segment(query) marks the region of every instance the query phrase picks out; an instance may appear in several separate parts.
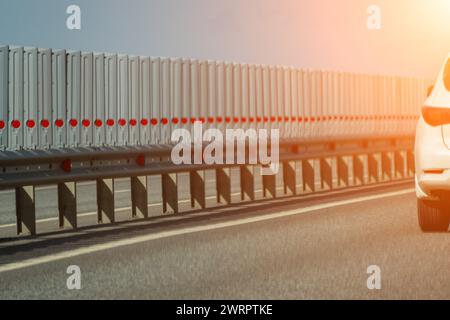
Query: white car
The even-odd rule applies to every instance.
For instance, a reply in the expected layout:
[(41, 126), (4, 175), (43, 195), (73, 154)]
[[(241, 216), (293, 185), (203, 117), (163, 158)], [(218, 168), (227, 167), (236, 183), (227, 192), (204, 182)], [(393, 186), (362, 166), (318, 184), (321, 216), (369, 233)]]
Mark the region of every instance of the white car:
[(419, 122), (417, 126), (415, 146), (415, 162), (416, 166), (415, 185), (416, 193), (418, 200), (418, 213), (419, 225), (424, 232), (444, 232), (448, 230), (450, 219), (450, 55), (444, 64), (436, 82), (433, 87), (430, 88), (428, 97), (424, 104)]

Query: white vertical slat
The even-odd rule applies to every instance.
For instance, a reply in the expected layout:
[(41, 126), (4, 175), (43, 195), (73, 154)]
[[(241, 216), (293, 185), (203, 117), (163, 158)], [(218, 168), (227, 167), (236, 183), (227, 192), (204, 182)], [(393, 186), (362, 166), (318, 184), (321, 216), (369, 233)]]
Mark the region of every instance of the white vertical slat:
[(67, 72), (66, 67), (66, 50), (61, 50), (59, 51), (53, 52), (52, 57), (52, 120), (49, 126), (53, 126), (53, 141), (52, 146), (56, 148), (66, 147), (67, 143), (67, 98), (66, 100), (67, 95), (66, 76)]
[(329, 121), (329, 117), (332, 113), (330, 109), (331, 109), (330, 93), (330, 73), (326, 71), (322, 71), (322, 116), (319, 123), (321, 127), (321, 135), (329, 137), (330, 133), (330, 128), (331, 122)]
[(117, 110), (118, 122), (118, 145), (127, 145), (129, 142), (129, 121), (130, 117), (129, 96), (129, 88), (128, 84), (129, 78), (129, 59), (127, 55), (118, 55), (117, 61), (118, 65), (117, 70), (117, 84), (118, 82), (117, 92), (118, 112)]
[[(216, 120), (222, 116), (218, 113), (217, 106), (217, 100), (218, 102), (217, 93), (217, 69), (215, 61), (208, 61), (208, 89), (207, 87), (208, 95), (208, 107), (207, 111), (208, 115)], [(222, 124), (216, 122), (215, 128), (216, 126), (219, 130)]]
[(151, 138), (152, 144), (157, 144), (161, 143), (161, 131), (160, 127), (161, 115), (160, 111), (161, 99), (161, 81), (160, 77), (161, 67), (161, 58), (151, 58), (151, 74), (152, 78), (151, 83), (151, 98), (152, 96), (151, 113), (152, 116), (151, 121)]
[(190, 73), (190, 77), (191, 88), (190, 92), (191, 98), (190, 104), (191, 108), (191, 128), (190, 126), (192, 138), (194, 136), (193, 127), (193, 121), (199, 121), (202, 116), (200, 113), (200, 107), (199, 109), (200, 101), (200, 86), (199, 73), (200, 73), (198, 60), (193, 59), (195, 60), (191, 60)]
[(23, 125), (24, 127), (24, 143), (23, 147), (26, 149), (35, 149), (38, 145), (38, 133), (37, 129), (38, 113), (38, 48), (25, 48), (24, 53), (24, 121)]
[(94, 86), (93, 77), (93, 66), (94, 62), (93, 57), (93, 53), (82, 53), (81, 58), (81, 83), (80, 88), (81, 92), (80, 105), (80, 146), (91, 146), (93, 143), (93, 90)]
[(8, 109), (9, 127), (9, 138), (8, 149), (12, 150), (23, 149), (23, 108), (24, 110), (23, 99), (24, 91), (23, 84), (24, 70), (23, 65), (24, 59), (24, 51), (23, 47), (15, 47), (10, 49), (9, 60), (9, 105)]
[(113, 54), (109, 54), (105, 56), (105, 103), (106, 133), (106, 144), (111, 146), (118, 145), (117, 139), (118, 115), (118, 97), (117, 90), (118, 86), (117, 77), (117, 55)]
[(225, 107), (224, 114), (223, 118), (219, 119), (220, 121), (219, 126), (223, 123), (224, 127), (229, 128), (234, 128), (231, 120), (233, 116), (234, 92), (234, 65), (231, 63), (226, 63), (225, 66)]
[(80, 123), (81, 113), (80, 115), (81, 107), (81, 52), (69, 52), (67, 55), (67, 122), (68, 120), (67, 128), (68, 146), (75, 147), (79, 145), (80, 141)]
[(93, 66), (93, 124), (92, 122), (93, 130), (93, 145), (97, 146), (101, 146), (106, 144), (106, 125), (105, 102), (105, 56), (102, 52), (94, 55)]
[(303, 118), (304, 128), (304, 137), (309, 139), (312, 135), (312, 128), (310, 119), (313, 115), (312, 89), (312, 70), (304, 70), (303, 75), (303, 85), (304, 107), (304, 114)]
[(265, 65), (261, 67), (262, 69), (262, 86), (263, 96), (262, 95), (263, 102), (262, 111), (261, 118), (262, 116), (263, 125), (262, 127), (267, 130), (270, 130), (270, 118), (271, 114), (270, 111), (271, 107), (270, 84), (270, 71), (269, 66)]
[(255, 65), (250, 65), (249, 68), (249, 111), (247, 119), (246, 119), (248, 123), (249, 128), (256, 128), (255, 122), (256, 112), (256, 94), (257, 96), (256, 89), (256, 69)]
[(233, 113), (230, 120), (233, 124), (233, 128), (239, 128), (239, 121), (241, 116), (242, 100), (242, 87), (241, 80), (242, 82), (241, 69), (241, 65), (237, 63), (234, 64), (233, 79), (233, 84), (234, 88), (233, 90), (234, 94)]
[(277, 69), (273, 66), (269, 67), (270, 85), (270, 119), (269, 117), (270, 124), (270, 128), (273, 129), (279, 129), (279, 125), (278, 118), (279, 115), (278, 110), (278, 99), (277, 78)]
[(297, 118), (298, 124), (298, 133), (297, 137), (302, 138), (305, 136), (305, 124), (304, 120), (305, 114), (305, 103), (304, 82), (304, 70), (299, 69), (296, 76), (297, 77), (297, 81), (298, 103), (298, 120)]
[(330, 100), (330, 111), (332, 119), (331, 122), (330, 126), (330, 130), (329, 132), (331, 136), (336, 136), (338, 133), (339, 127), (339, 106), (340, 108), (339, 101), (340, 101), (339, 94), (339, 72), (332, 72), (331, 75), (332, 81), (331, 79)]
[[(225, 66), (224, 62), (220, 61), (216, 63), (216, 103), (216, 112), (215, 110), (216, 117), (225, 118), (226, 101), (225, 100)], [(217, 128), (223, 132), (225, 132), (225, 125), (223, 122), (219, 124), (218, 123)]]
[(161, 71), (160, 75), (161, 77), (161, 103), (160, 107), (161, 123), (160, 127), (161, 129), (161, 143), (170, 143), (171, 133), (171, 108), (170, 85), (171, 80), (170, 73), (170, 59), (165, 58), (161, 60)]
[(54, 122), (52, 116), (52, 51), (49, 49), (39, 49), (38, 54), (38, 118), (36, 124), (38, 132), (39, 149), (46, 149), (53, 146), (53, 132)]
[(151, 61), (149, 57), (140, 57), (139, 63), (140, 73), (140, 79), (139, 83), (140, 91), (140, 111), (139, 113), (141, 118), (139, 120), (140, 131), (140, 135), (139, 140), (142, 145), (150, 144), (151, 142), (150, 130), (151, 112)]
[(284, 138), (286, 133), (286, 128), (284, 119), (285, 115), (285, 106), (284, 79), (284, 72), (283, 67), (278, 66), (276, 69), (277, 75), (277, 110), (278, 118), (277, 120), (280, 131), (280, 138)]
[(283, 137), (288, 138), (292, 137), (292, 129), (291, 120), (292, 112), (291, 107), (292, 103), (291, 80), (291, 70), (288, 68), (283, 68), (283, 69), (284, 97), (283, 122), (285, 126), (285, 133)]
[(261, 65), (257, 65), (255, 71), (255, 86), (256, 100), (255, 117), (254, 115), (255, 121), (255, 128), (260, 129), (264, 128), (264, 124), (263, 119), (265, 114), (264, 111), (264, 99), (263, 76), (263, 70)]
[(241, 67), (241, 103), (241, 115), (239, 127), (245, 130), (249, 127), (248, 122), (250, 107), (250, 101), (249, 78), (249, 66), (246, 64), (242, 64)]
[(8, 145), (8, 95), (8, 74), (9, 62), (8, 64), (9, 56), (9, 46), (0, 46), (0, 150), (5, 150)]
[(182, 87), (182, 59), (175, 59), (177, 60), (172, 60), (171, 65), (171, 108), (171, 113), (172, 131), (181, 127), (182, 107), (182, 100), (183, 96)]
[(299, 104), (298, 81), (298, 70), (296, 69), (291, 69), (291, 82), (290, 80), (291, 86), (291, 117), (290, 121), (291, 125), (291, 137), (296, 138), (298, 137), (299, 131), (299, 123), (298, 119), (299, 117)]
[(190, 87), (191, 79), (190, 60), (186, 59), (182, 63), (182, 91), (183, 95), (182, 100), (182, 110), (181, 119), (182, 127), (190, 132), (191, 106), (191, 85)]
[(140, 143), (140, 127), (139, 123), (141, 118), (140, 83), (140, 63), (139, 56), (129, 56), (128, 73), (128, 79), (129, 101), (128, 105), (129, 109), (129, 144), (136, 145)]
[(204, 130), (213, 127), (216, 119), (209, 113), (208, 90), (209, 76), (208, 78), (209, 68), (208, 61), (199, 61), (199, 114), (205, 118)]

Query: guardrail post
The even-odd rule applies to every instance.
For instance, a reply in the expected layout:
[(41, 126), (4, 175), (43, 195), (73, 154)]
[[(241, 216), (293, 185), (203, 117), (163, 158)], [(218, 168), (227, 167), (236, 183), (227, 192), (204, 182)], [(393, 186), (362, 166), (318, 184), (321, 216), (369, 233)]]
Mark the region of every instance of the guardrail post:
[(287, 162), (283, 162), (283, 173), (284, 191), (285, 195), (289, 189), (290, 190), (294, 196), (297, 192), (296, 191), (296, 169), (295, 171), (296, 166), (296, 162), (286, 161)]
[(254, 173), (253, 168), (252, 166), (242, 165), (240, 168), (240, 176), (241, 196), (241, 200), (245, 200), (245, 194), (252, 201), (256, 200), (255, 199), (254, 180)]
[(199, 172), (197, 171), (191, 171), (190, 174), (190, 185), (191, 203), (191, 207), (194, 208), (196, 204), (197, 203), (203, 210), (206, 206), (205, 187), (205, 176), (204, 171)]
[(382, 152), (381, 155), (381, 159), (382, 175), (382, 179), (385, 180), (392, 180), (392, 162), (390, 154), (387, 152)]
[(303, 186), (303, 190), (306, 191), (309, 189), (311, 192), (315, 192), (315, 176), (313, 163), (311, 163), (311, 160), (305, 160), (302, 160), (302, 174)]
[(115, 218), (114, 195), (114, 179), (97, 179), (97, 197), (98, 219), (99, 224), (104, 222), (103, 217), (106, 217), (111, 223), (115, 223)]
[(166, 213), (168, 210), (168, 204), (174, 213), (178, 213), (178, 198), (177, 177), (177, 173), (171, 173), (169, 174), (162, 174), (162, 191), (163, 213)]
[(338, 185), (341, 186), (348, 186), (349, 184), (349, 177), (348, 166), (347, 162), (344, 157), (337, 156), (337, 165)]
[(407, 153), (407, 169), (408, 175), (414, 175), (415, 173), (415, 162), (414, 157), (413, 150), (408, 150)]
[(327, 186), (330, 190), (333, 189), (332, 169), (331, 164), (328, 159), (324, 158), (320, 158), (320, 168), (321, 184), (321, 188), (323, 189)]
[(140, 215), (147, 219), (148, 215), (148, 203), (147, 180), (147, 176), (132, 176), (131, 179), (131, 191), (132, 213), (132, 217), (136, 217)]
[(230, 169), (228, 168), (220, 168), (216, 169), (216, 182), (217, 198), (217, 202), (221, 204), (222, 200), (226, 202), (226, 204), (230, 204), (231, 202), (231, 176)]
[(353, 155), (353, 181), (355, 185), (362, 184), (366, 183), (365, 182), (364, 177), (364, 167), (363, 160), (361, 155)]
[(36, 234), (36, 228), (35, 205), (35, 190), (34, 186), (25, 186), (21, 187), (16, 187), (15, 193), (16, 199), (16, 205), (17, 227), (17, 234), (23, 234), (23, 228), (25, 228), (27, 233), (34, 235)]
[(262, 181), (263, 197), (268, 197), (269, 195), (274, 198), (276, 197), (276, 175), (274, 174), (270, 175), (262, 175)]
[(66, 182), (64, 183), (59, 183), (57, 187), (58, 193), (58, 201), (59, 221), (59, 225), (61, 229), (68, 223), (73, 229), (77, 228), (77, 215), (76, 192), (76, 182)]
[(375, 158), (374, 154), (369, 154), (367, 155), (368, 159), (368, 164), (369, 178), (369, 182), (376, 181), (374, 182), (379, 182), (379, 181), (378, 160)]
[(395, 151), (394, 154), (395, 169), (396, 177), (401, 178), (403, 178), (405, 175), (405, 161), (404, 152), (400, 151)]

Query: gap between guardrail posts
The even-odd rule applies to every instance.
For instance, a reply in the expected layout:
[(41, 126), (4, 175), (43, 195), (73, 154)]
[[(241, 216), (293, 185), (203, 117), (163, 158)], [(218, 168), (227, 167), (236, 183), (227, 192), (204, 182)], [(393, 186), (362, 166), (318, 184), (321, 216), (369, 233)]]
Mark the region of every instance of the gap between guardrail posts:
[(22, 187), (16, 187), (15, 193), (16, 201), (17, 232), (17, 234), (21, 234), (25, 231), (23, 230), (25, 227), (26, 232), (32, 235), (36, 235), (36, 227), (35, 204), (35, 190), (34, 186), (24, 186)]
[(247, 195), (247, 197), (252, 201), (256, 200), (255, 199), (254, 180), (254, 168), (251, 166), (244, 165), (240, 167), (240, 176), (241, 196), (241, 200), (245, 200), (245, 196)]
[(104, 216), (110, 221), (108, 222), (114, 223), (115, 221), (114, 192), (114, 179), (97, 179), (97, 197), (98, 219), (98, 223), (104, 223)]
[(192, 171), (189, 173), (190, 179), (190, 186), (191, 202), (191, 206), (193, 209), (196, 205), (196, 204), (202, 208), (203, 210), (206, 206), (205, 193), (205, 172), (203, 171), (197, 172), (199, 171)]
[(381, 161), (382, 175), (382, 179), (385, 180), (392, 180), (392, 161), (391, 154), (387, 152), (382, 152), (381, 155)]
[(274, 174), (272, 175), (263, 175), (262, 177), (262, 181), (263, 197), (269, 197), (269, 193), (272, 198), (276, 198), (276, 175)]
[(64, 228), (67, 223), (73, 228), (77, 228), (77, 216), (76, 193), (76, 182), (67, 182), (65, 183), (59, 183), (57, 187), (58, 197), (59, 224), (60, 228)]
[(338, 182), (338, 186), (342, 186), (347, 187), (349, 184), (349, 178), (348, 165), (346, 159), (343, 157), (339, 157), (338, 155), (337, 160), (337, 166)]
[(304, 191), (308, 191), (315, 192), (315, 178), (314, 165), (313, 160), (302, 160), (302, 169), (303, 189)]
[(168, 212), (168, 205), (174, 213), (178, 213), (178, 198), (177, 177), (177, 173), (171, 173), (169, 174), (162, 174), (162, 195), (163, 213)]
[(395, 152), (394, 153), (394, 157), (395, 169), (396, 177), (401, 178), (403, 178), (405, 175), (405, 161), (404, 152), (402, 151), (397, 151)]
[(330, 159), (325, 158), (321, 158), (320, 161), (320, 167), (321, 187), (323, 189), (328, 188), (329, 190), (333, 190), (332, 168)]
[(294, 195), (297, 193), (296, 190), (296, 162), (286, 161), (287, 162), (283, 162), (283, 175), (284, 189), (284, 193), (287, 194), (288, 190)]
[(231, 204), (231, 173), (229, 168), (219, 168), (217, 169), (216, 170), (216, 182), (217, 198), (217, 202), (221, 204), (223, 200), (226, 204)]
[(361, 185), (365, 184), (364, 175), (364, 166), (363, 159), (361, 155), (353, 155), (353, 181), (355, 185), (361, 184)]
[(148, 203), (147, 180), (147, 176), (134, 176), (130, 178), (131, 184), (131, 192), (132, 214), (133, 218), (140, 216), (147, 218), (148, 216)]
[(369, 154), (367, 155), (368, 159), (368, 163), (369, 179), (369, 183), (372, 182), (379, 182), (379, 171), (378, 160), (375, 156), (374, 154)]
[(407, 153), (407, 169), (408, 175), (414, 175), (415, 173), (415, 165), (414, 154), (412, 150), (408, 150)]

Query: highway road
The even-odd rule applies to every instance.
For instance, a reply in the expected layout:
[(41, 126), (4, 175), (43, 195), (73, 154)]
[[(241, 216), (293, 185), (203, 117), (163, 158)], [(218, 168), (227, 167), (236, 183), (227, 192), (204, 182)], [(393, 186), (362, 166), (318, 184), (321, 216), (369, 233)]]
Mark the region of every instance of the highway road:
[[(448, 233), (422, 234), (417, 223), (415, 198), (411, 183), (405, 183), (390, 187), (379, 187), (362, 191), (341, 191), (330, 194), (317, 194), (304, 197), (234, 205), (200, 212), (95, 228), (86, 228), (76, 232), (49, 233), (36, 238), (4, 239), (0, 241), (0, 299), (32, 298), (95, 299), (121, 298), (140, 299), (318, 299), (445, 298), (450, 297), (450, 260), (448, 256), (450, 237)], [(66, 268), (71, 265), (78, 265), (81, 270), (81, 290), (68, 290)], [(366, 285), (369, 265), (378, 265), (381, 270), (381, 290), (369, 290)]]

